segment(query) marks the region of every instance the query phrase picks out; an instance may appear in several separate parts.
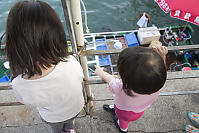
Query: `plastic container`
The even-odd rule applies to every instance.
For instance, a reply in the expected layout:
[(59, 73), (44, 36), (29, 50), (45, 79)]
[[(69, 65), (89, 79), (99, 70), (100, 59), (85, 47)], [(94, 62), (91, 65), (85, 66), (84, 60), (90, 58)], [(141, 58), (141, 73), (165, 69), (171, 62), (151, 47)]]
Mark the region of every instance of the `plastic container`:
[[(99, 65), (102, 66), (106, 66), (111, 64), (110, 57), (110, 55), (100, 55), (99, 58)], [(96, 40), (96, 49), (99, 50), (107, 50), (107, 46), (105, 40), (106, 39), (100, 39)]]
[(134, 47), (139, 45), (138, 41), (136, 37), (135, 33), (131, 33), (126, 35), (125, 34), (126, 43), (128, 47)]
[(6, 75), (5, 75), (1, 78), (0, 79), (0, 83), (7, 82), (11, 81), (10, 80), (8, 76)]

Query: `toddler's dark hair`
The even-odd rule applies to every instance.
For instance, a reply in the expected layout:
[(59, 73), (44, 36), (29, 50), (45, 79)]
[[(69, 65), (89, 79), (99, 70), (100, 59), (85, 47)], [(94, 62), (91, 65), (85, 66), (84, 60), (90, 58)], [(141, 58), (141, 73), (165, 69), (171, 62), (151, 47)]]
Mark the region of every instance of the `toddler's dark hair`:
[(51, 66), (52, 64), (55, 65), (66, 57), (68, 56), (67, 47), (66, 37), (64, 29), (62, 24), (58, 16), (54, 10), (46, 3), (38, 0), (27, 0), (16, 3), (10, 10), (7, 20), (6, 31), (6, 52), (10, 65), (11, 70), (14, 76), (21, 74), (26, 74), (30, 77), (36, 74), (42, 74), (41, 70), (39, 66), (45, 69)]
[(167, 75), (166, 68), (166, 67), (163, 60), (159, 54), (158, 54), (153, 50), (148, 48), (140, 47), (129, 47), (131, 48), (127, 48), (120, 53), (117, 65), (119, 73), (123, 83), (123, 88), (125, 93), (130, 96), (133, 96), (132, 91), (132, 89), (135, 93), (142, 94), (151, 94), (156, 92), (162, 88), (166, 80)]

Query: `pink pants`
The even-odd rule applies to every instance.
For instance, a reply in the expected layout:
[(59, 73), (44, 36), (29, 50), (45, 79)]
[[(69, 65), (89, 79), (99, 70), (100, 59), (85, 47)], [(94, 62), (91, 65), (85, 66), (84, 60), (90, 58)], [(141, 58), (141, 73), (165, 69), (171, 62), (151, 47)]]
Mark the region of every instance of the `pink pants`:
[(129, 125), (129, 122), (134, 121), (135, 121), (141, 117), (143, 115), (144, 111), (142, 112), (136, 113), (132, 111), (126, 111), (118, 109), (115, 105), (115, 112), (119, 120), (119, 124), (120, 128), (125, 129), (127, 129)]

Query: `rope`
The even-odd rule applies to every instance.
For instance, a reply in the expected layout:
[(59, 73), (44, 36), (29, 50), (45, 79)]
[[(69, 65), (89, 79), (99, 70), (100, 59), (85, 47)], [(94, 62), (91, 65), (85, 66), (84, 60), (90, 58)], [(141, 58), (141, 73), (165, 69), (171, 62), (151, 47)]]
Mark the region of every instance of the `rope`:
[(6, 33), (5, 31), (0, 38), (0, 47), (1, 49), (2, 41), (2, 40), (4, 36)]
[(84, 3), (83, 0), (80, 0), (81, 3), (84, 9), (85, 21), (85, 25), (86, 33), (89, 34), (90, 34), (90, 29), (88, 27), (87, 23), (87, 19), (86, 8)]

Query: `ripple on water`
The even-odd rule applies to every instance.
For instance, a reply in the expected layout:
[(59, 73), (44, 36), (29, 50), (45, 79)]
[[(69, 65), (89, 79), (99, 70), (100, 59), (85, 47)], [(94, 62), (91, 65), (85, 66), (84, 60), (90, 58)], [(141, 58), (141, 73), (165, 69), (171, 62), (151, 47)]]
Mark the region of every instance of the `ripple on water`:
[[(151, 17), (151, 21), (150, 25), (154, 24), (160, 27), (183, 24), (186, 22), (171, 18), (169, 14), (165, 14), (154, 1), (155, 0), (84, 0), (85, 5), (87, 9), (88, 19), (88, 25), (91, 30), (91, 32), (98, 32), (102, 31), (102, 27), (103, 28), (109, 29), (113, 31), (130, 30), (136, 29), (138, 28), (136, 24), (139, 14), (143, 12), (148, 12)], [(19, 1), (20, 0), (0, 0), (0, 33), (3, 33), (5, 29), (5, 25), (7, 16), (10, 9), (15, 3)], [(66, 29), (66, 28), (63, 10), (61, 6), (61, 0), (43, 0), (52, 6), (60, 17)], [(195, 26), (194, 29), (198, 31), (197, 33), (195, 31), (195, 34), (199, 34), (199, 27)], [(84, 15), (84, 11), (82, 9), (82, 15)]]

